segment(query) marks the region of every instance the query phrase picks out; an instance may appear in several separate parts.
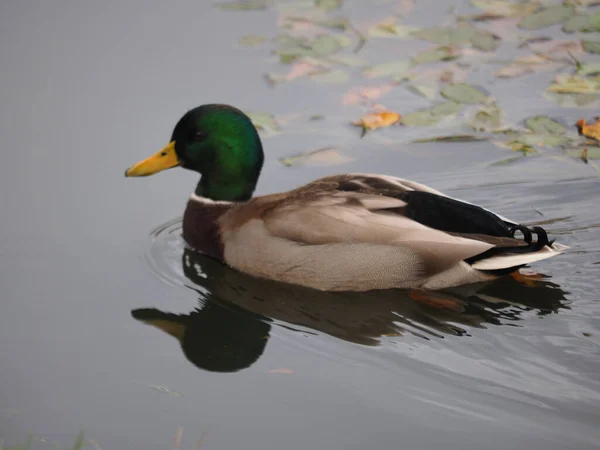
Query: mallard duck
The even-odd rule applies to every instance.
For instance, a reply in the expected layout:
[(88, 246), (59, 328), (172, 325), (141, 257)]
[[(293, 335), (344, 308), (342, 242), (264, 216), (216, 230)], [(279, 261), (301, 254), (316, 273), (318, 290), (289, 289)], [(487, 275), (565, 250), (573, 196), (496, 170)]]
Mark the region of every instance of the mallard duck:
[(452, 198), (423, 184), (387, 175), (357, 173), (329, 176), (287, 192), (252, 197), (264, 160), (261, 140), (249, 117), (240, 110), (228, 105), (207, 104), (188, 111), (175, 126), (169, 143), (159, 152), (127, 169), (126, 177), (147, 176), (177, 166), (201, 173), (201, 178), (187, 203), (183, 219), (183, 238), (190, 247), (250, 275), (328, 291), (363, 291), (376, 289), (413, 288), (432, 290), (489, 280), (517, 271), (521, 266), (560, 254), (566, 247), (550, 241), (542, 227), (526, 227), (476, 205)]

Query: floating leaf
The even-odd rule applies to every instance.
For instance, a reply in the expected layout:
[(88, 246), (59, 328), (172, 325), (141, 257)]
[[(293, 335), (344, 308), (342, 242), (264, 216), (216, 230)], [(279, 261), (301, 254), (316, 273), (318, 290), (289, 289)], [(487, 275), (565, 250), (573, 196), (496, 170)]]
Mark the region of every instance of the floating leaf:
[(483, 10), (488, 14), (498, 17), (517, 17), (527, 15), (531, 13), (537, 9), (539, 5), (537, 2), (523, 2), (523, 3), (506, 0), (471, 0), (471, 4), (476, 7)]
[(363, 103), (373, 101), (378, 99), (389, 92), (398, 85), (395, 83), (389, 83), (373, 86), (362, 86), (354, 87), (344, 94), (342, 101), (344, 105)]
[(544, 134), (557, 135), (555, 136), (564, 135), (568, 131), (565, 126), (550, 118), (546, 116), (541, 115), (537, 116), (530, 117), (525, 120), (525, 127), (532, 131), (533, 133)]
[(492, 52), (496, 50), (500, 44), (501, 38), (492, 33), (485, 31), (477, 31), (476, 35), (470, 40), (472, 46), (477, 49), (486, 52)]
[(337, 9), (339, 9), (342, 5), (343, 0), (315, 0), (315, 6), (319, 8), (328, 12)]
[(316, 150), (302, 153), (282, 158), (278, 161), (284, 165), (289, 167), (301, 164), (332, 165), (337, 165), (347, 163), (353, 160), (353, 158), (344, 154), (338, 149), (334, 147), (326, 147)]
[(349, 67), (363, 67), (367, 65), (366, 61), (358, 57), (351, 55), (332, 55), (327, 57), (327, 61), (341, 65)]
[(410, 84), (405, 87), (410, 91), (428, 99), (433, 100), (436, 96), (438, 90), (434, 87), (423, 85)]
[(278, 369), (272, 369), (267, 372), (270, 374), (291, 374), (295, 372), (291, 369), (287, 368), (280, 368)]
[[(589, 160), (600, 160), (600, 147), (590, 147), (584, 149), (578, 148), (566, 149), (565, 152), (567, 156), (571, 157), (584, 159)], [(587, 150), (587, 152), (584, 151)]]
[(314, 64), (310, 62), (306, 62), (302, 61), (294, 64), (291, 70), (286, 74), (270, 73), (265, 75), (268, 82), (273, 84), (278, 83), (288, 82), (293, 80), (299, 78), (322, 71), (323, 67)]
[(324, 35), (318, 37), (312, 42), (311, 46), (313, 54), (319, 57), (326, 56), (334, 53), (341, 49), (342, 47), (340, 40), (330, 35)]
[(402, 60), (398, 61), (390, 62), (372, 66), (364, 70), (362, 73), (363, 77), (372, 78), (385, 77), (395, 75), (400, 75), (406, 73), (412, 66), (411, 61), (407, 60)]
[(341, 70), (330, 70), (310, 75), (310, 79), (316, 82), (321, 83), (344, 83), (350, 81), (350, 76), (345, 71)]
[(247, 35), (243, 36), (238, 40), (238, 44), (243, 47), (253, 47), (265, 42), (268, 39), (263, 36), (257, 35)]
[(269, 132), (276, 132), (280, 130), (279, 126), (272, 115), (267, 113), (257, 112), (245, 112), (252, 122), (257, 129)]
[(572, 6), (566, 5), (553, 5), (542, 9), (539, 11), (525, 17), (519, 22), (518, 26), (523, 29), (532, 30), (542, 29), (554, 25), (563, 23), (573, 16), (575, 10)]
[(419, 139), (412, 141), (414, 143), (428, 143), (432, 142), (439, 143), (463, 143), (483, 141), (490, 139), (484, 136), (466, 135), (451, 135), (449, 136), (441, 136), (429, 138)]
[(446, 99), (465, 104), (484, 104), (490, 102), (491, 98), (479, 88), (463, 83), (452, 83), (454, 84), (449, 84), (442, 89), (441, 93)]
[(362, 127), (364, 131), (365, 130), (375, 130), (375, 129), (388, 127), (395, 124), (399, 122), (401, 118), (400, 114), (394, 112), (388, 111), (375, 111), (377, 112), (372, 112), (362, 117), (359, 121), (353, 122), (353, 125)]
[(600, 54), (600, 41), (584, 40), (583, 39), (582, 44), (583, 48), (586, 52), (594, 54)]
[(548, 93), (544, 95), (546, 97), (563, 107), (570, 108), (577, 108), (586, 107), (591, 105), (595, 103), (598, 99), (598, 94), (579, 94), (557, 93)]
[(477, 30), (467, 23), (462, 23), (455, 27), (437, 27), (418, 30), (411, 33), (416, 38), (436, 43), (442, 45), (446, 45), (467, 44), (477, 34)]
[(600, 81), (582, 77), (577, 75), (560, 75), (556, 77), (556, 82), (551, 85), (547, 88), (547, 92), (564, 93), (593, 94), (600, 93)]
[(419, 28), (396, 23), (397, 19), (393, 17), (384, 20), (373, 26), (367, 31), (370, 38), (392, 38), (407, 37), (419, 29)]
[(446, 102), (434, 106), (430, 108), (405, 114), (402, 116), (401, 121), (404, 125), (411, 126), (426, 126), (436, 124), (446, 117), (454, 115), (461, 111), (464, 106), (460, 104), (452, 101)]
[(548, 58), (541, 55), (532, 55), (523, 57), (517, 59), (505, 66), (497, 70), (495, 73), (496, 77), (512, 78), (534, 73), (540, 71), (549, 69), (553, 67), (552, 61)]
[(412, 64), (423, 64), (442, 61), (447, 61), (455, 59), (459, 57), (461, 52), (460, 48), (456, 46), (444, 46), (424, 51), (411, 58)]
[(567, 33), (580, 32), (600, 32), (600, 12), (591, 15), (590, 14), (582, 15), (576, 15), (572, 17), (565, 23), (563, 27), (563, 31)]
[(474, 129), (478, 131), (494, 132), (500, 130), (502, 127), (502, 120), (503, 112), (498, 106), (492, 106), (479, 110), (469, 122), (469, 125)]
[(223, 10), (234, 10), (241, 11), (258, 10), (262, 10), (266, 9), (268, 5), (266, 0), (239, 0), (222, 3), (218, 3), (214, 6)]
[(600, 63), (595, 63), (593, 64), (581, 64), (577, 70), (577, 74), (581, 76), (587, 76), (591, 75), (600, 74)]
[[(526, 147), (556, 147), (567, 144), (572, 140), (567, 137), (541, 133), (524, 133), (506, 144), (511, 148), (518, 147), (518, 145)], [(517, 149), (522, 150), (522, 147)]]
[(596, 118), (594, 122), (587, 124), (584, 119), (580, 119), (576, 124), (579, 134), (597, 141), (600, 141), (600, 118)]

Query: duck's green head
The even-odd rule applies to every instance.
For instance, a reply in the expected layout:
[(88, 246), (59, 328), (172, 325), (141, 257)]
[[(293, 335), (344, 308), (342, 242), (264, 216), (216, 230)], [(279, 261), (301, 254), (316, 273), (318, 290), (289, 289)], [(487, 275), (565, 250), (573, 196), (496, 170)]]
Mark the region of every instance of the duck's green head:
[(178, 166), (198, 172), (202, 175), (195, 194), (215, 200), (244, 201), (251, 197), (256, 185), (264, 159), (261, 142), (257, 132), (249, 117), (239, 110), (227, 105), (207, 104), (188, 111), (179, 121), (175, 127), (169, 143), (159, 152), (129, 168), (124, 174), (128, 177), (148, 176), (170, 168)]

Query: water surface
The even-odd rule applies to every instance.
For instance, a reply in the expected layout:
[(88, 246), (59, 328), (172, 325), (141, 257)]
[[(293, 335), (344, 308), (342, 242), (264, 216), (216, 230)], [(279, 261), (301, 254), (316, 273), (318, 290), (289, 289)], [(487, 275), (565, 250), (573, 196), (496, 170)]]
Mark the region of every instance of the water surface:
[[(364, 112), (363, 106), (344, 106), (339, 99), (350, 85), (322, 86), (306, 81), (270, 88), (260, 76), (274, 67), (267, 46), (252, 51), (237, 48), (234, 41), (243, 34), (277, 35), (276, 16), (271, 12), (234, 13), (215, 10), (209, 2), (41, 2), (33, 1), (3, 3), (0, 16), (0, 54), (3, 64), (0, 88), (3, 155), (0, 178), (2, 193), (0, 340), (0, 433), (8, 443), (19, 442), (28, 432), (69, 447), (80, 429), (104, 448), (168, 449), (179, 426), (184, 428), (183, 448), (192, 448), (199, 438), (206, 449), (409, 448), (491, 449), (512, 448), (600, 448), (600, 307), (598, 301), (600, 250), (599, 174), (593, 167), (552, 150), (505, 165), (491, 165), (515, 154), (486, 142), (415, 144), (410, 140), (447, 133), (435, 127), (387, 130), (358, 139), (359, 133), (346, 124)], [(252, 279), (187, 251), (179, 235), (179, 218), (197, 175), (176, 169), (144, 180), (125, 180), (124, 168), (164, 146), (178, 117), (188, 108), (211, 101), (278, 114), (323, 114), (309, 132), (299, 124), (265, 140), (266, 162), (257, 193), (282, 191), (323, 175), (349, 171), (381, 172), (411, 178), (525, 223), (542, 223), (559, 242), (571, 246), (569, 253), (534, 265), (546, 278), (529, 287), (511, 280), (451, 290), (425, 303), (402, 291), (355, 294), (328, 294)], [(514, 121), (542, 112), (572, 125), (580, 116), (593, 116), (594, 110), (560, 108), (533, 92), (553, 74), (534, 75), (514, 83), (495, 81), (483, 69), (468, 80), (490, 87)], [(322, 146), (340, 146), (353, 161), (338, 166), (300, 165), (286, 169), (277, 159)], [(413, 46), (428, 47), (422, 42), (371, 43), (365, 50), (383, 60), (414, 54)], [(420, 2), (411, 17), (412, 24), (441, 24), (447, 11), (432, 0)], [(399, 89), (385, 103), (403, 112), (425, 106), (427, 101)], [(347, 1), (348, 14), (365, 19), (381, 17), (390, 1), (372, 8), (359, 1)], [(34, 448), (50, 447), (37, 439)], [(554, 27), (544, 34), (560, 35)]]

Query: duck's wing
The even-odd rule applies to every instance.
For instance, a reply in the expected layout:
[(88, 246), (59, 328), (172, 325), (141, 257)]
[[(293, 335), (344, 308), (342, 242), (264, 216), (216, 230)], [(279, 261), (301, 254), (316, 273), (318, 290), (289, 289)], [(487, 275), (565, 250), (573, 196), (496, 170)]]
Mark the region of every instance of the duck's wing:
[[(526, 248), (528, 243), (512, 237), (509, 227), (500, 217), (480, 207), (453, 199), (423, 185), (393, 177), (365, 174), (350, 174), (320, 179), (294, 191), (257, 198), (232, 210), (221, 219), (221, 227), (225, 261), (238, 269), (260, 276), (331, 290), (422, 286), (430, 279), (471, 259), (497, 248)], [(466, 281), (454, 280), (458, 284)]]

